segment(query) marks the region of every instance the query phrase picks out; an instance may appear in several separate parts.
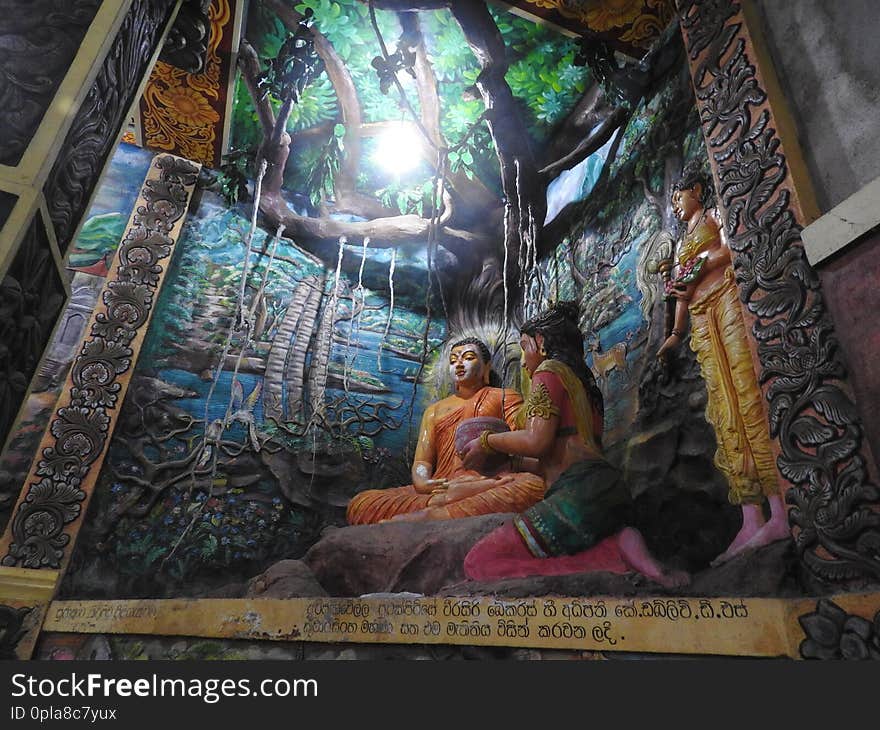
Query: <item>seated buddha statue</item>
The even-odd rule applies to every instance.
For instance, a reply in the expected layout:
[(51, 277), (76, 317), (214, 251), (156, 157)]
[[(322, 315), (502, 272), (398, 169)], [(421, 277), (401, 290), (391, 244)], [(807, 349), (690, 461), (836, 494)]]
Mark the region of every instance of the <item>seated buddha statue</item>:
[(498, 418), (514, 428), (517, 412), (523, 401), (518, 392), (490, 386), (491, 356), (486, 344), (474, 337), (455, 342), (451, 349), (448, 364), (455, 390), (454, 394), (433, 403), (425, 411), (420, 426), (417, 445), (411, 470), (412, 484), (394, 488), (367, 490), (356, 495), (347, 506), (347, 521), (352, 525), (377, 523), (389, 520), (412, 521), (453, 519), (502, 512), (521, 512), (541, 500), (544, 494), (544, 478), (528, 472), (513, 472), (510, 459), (490, 476), (464, 467), (455, 447), (456, 429), (462, 423), (475, 418)]

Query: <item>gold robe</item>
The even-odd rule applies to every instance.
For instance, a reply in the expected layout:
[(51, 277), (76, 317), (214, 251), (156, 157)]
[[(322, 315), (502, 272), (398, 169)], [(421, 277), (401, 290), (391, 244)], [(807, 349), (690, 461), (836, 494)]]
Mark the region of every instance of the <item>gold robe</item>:
[(727, 268), (724, 279), (689, 304), (691, 323), (691, 346), (697, 356), (708, 395), (706, 418), (714, 426), (717, 442), (715, 464), (727, 479), (730, 488), (729, 499), (732, 504), (760, 504), (765, 496), (778, 494), (779, 490), (767, 423), (762, 404), (762, 394), (758, 385), (748, 344), (746, 330), (732, 268)]
[[(518, 394), (493, 387), (484, 387), (461, 406), (436, 421), (433, 435), (436, 457), (436, 463), (432, 478), (450, 480), (463, 476), (483, 477), (474, 471), (465, 469), (454, 447), (455, 428), (464, 420), (479, 416), (501, 417), (512, 426), (522, 399)], [(502, 512), (520, 512), (539, 501), (544, 496), (545, 484), (541, 477), (526, 472), (514, 473), (512, 482), (490, 487), (482, 492), (445, 505), (445, 512), (450, 519)], [(421, 494), (411, 485), (393, 488), (369, 490), (356, 494), (347, 507), (348, 524), (372, 524), (399, 515), (427, 508), (432, 494)]]

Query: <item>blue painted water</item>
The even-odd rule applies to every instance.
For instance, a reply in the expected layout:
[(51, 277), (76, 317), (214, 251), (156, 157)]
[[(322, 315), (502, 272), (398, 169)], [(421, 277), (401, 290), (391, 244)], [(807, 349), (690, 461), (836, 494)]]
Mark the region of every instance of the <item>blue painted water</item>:
[[(402, 453), (406, 450), (408, 435), (416, 433), (425, 405), (420, 388), (416, 395), (412, 416), (413, 426), (410, 430), (409, 408), (413, 397), (413, 383), (406, 379), (414, 377), (418, 370), (418, 363), (401, 357), (384, 349), (381, 356), (382, 373), (375, 373), (380, 337), (379, 333), (361, 331), (353, 336), (353, 344), (359, 340), (367, 349), (350, 348), (345, 361), (346, 345), (334, 345), (331, 356), (341, 367), (347, 361), (350, 370), (364, 370), (380, 378), (389, 392), (376, 394), (353, 392), (356, 377), (350, 373), (348, 401), (353, 404), (387, 404), (379, 412), (383, 419), (397, 425), (396, 429), (384, 429), (372, 439), (376, 447), (389, 449), (393, 453)], [(201, 379), (197, 374), (181, 369), (161, 369), (158, 376), (164, 381), (197, 393), (195, 397), (177, 400), (175, 404), (200, 421), (205, 418), (205, 404), (212, 382)], [(233, 371), (223, 370), (220, 375), (207, 410), (208, 422), (224, 418), (232, 399)], [(241, 403), (232, 403), (232, 412), (242, 407), (262, 379), (259, 375), (239, 373), (237, 379), (241, 386)], [(247, 430), (243, 422), (235, 421), (224, 434), (224, 438), (239, 442), (247, 440)], [(259, 432), (264, 421), (262, 401), (260, 396), (251, 410)], [(345, 394), (344, 389), (327, 387), (325, 399), (332, 400)], [(352, 426), (351, 435), (359, 435)]]

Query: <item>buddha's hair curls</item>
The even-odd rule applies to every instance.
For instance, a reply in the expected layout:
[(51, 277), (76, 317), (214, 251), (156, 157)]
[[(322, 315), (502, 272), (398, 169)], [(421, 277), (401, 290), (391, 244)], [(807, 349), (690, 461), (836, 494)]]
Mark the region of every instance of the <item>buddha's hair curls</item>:
[(465, 337), (455, 342), (451, 345), (450, 350), (460, 346), (469, 345), (476, 345), (484, 363), (488, 363), (491, 362), (491, 353), (486, 343), (476, 337)]

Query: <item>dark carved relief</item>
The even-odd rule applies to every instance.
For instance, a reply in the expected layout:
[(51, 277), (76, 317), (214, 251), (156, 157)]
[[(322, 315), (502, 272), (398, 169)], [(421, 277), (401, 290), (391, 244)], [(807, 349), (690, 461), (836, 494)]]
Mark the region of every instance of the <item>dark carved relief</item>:
[(192, 74), (201, 74), (205, 67), (210, 33), (209, 11), (212, 0), (186, 0), (180, 9), (163, 47), (159, 60), (182, 69)]
[(136, 0), (125, 19), (100, 72), (80, 108), (53, 167), (45, 188), (45, 193), (60, 249), (65, 251), (86, 208), (92, 191), (120, 130), (162, 31), (174, 0)]
[(0, 191), (0, 229), (1, 231), (12, 212), (18, 200), (18, 196), (4, 191)]
[(65, 299), (65, 291), (49, 246), (49, 241), (41, 215), (37, 213), (24, 237), (10, 267), (0, 283), (0, 445), (4, 442), (33, 376)]
[(0, 605), (0, 660), (14, 660), (19, 658), (16, 653), (16, 647), (28, 631), (23, 626), (26, 617), (34, 609), (29, 607), (17, 608), (5, 605)]
[(741, 22), (728, 22), (737, 17), (741, 4), (732, 0), (686, 0), (679, 3), (706, 140), (716, 176), (716, 185), (724, 210), (742, 300), (755, 318), (753, 329), (761, 365), (760, 377), (767, 398), (770, 430), (782, 450), (776, 465), (792, 486), (786, 496), (798, 551), (812, 577), (831, 582), (880, 577), (880, 514), (872, 509), (880, 494), (868, 480), (864, 458), (859, 452), (863, 435), (854, 405), (841, 382), (845, 375), (838, 344), (819, 291), (818, 278), (807, 262), (800, 238), (801, 229), (792, 209), (788, 167), (767, 107), (758, 109), (767, 100), (748, 55)]
[(876, 612), (872, 621), (856, 615), (850, 615), (831, 600), (822, 599), (817, 602), (816, 611), (799, 617), (799, 622), (807, 637), (799, 646), (801, 657), (808, 659), (836, 659), (859, 660), (869, 659), (880, 660), (880, 611)]
[(0, 49), (0, 128), (4, 129), (0, 141), (0, 164), (13, 166), (18, 164), (31, 139), (37, 130), (87, 31), (101, 4), (101, 0), (31, 0), (26, 3), (15, 0), (0, 0), (0, 35), (3, 39)]
[(58, 409), (50, 429), (54, 442), (43, 450), (36, 475), (11, 522), (12, 543), (2, 565), (34, 568), (59, 566), (70, 537), (64, 533), (64, 527), (78, 518), (85, 493), (80, 487), (90, 468), (104, 450), (111, 419), (109, 412), (117, 407), (121, 384), (117, 381), (132, 365), (131, 343), (148, 318), (162, 269), (161, 261), (170, 255), (173, 243), (169, 234), (175, 223), (185, 214), (188, 198), (186, 186), (194, 184), (198, 171), (196, 167), (178, 158), (163, 156), (155, 162), (161, 170), (161, 178), (146, 181), (142, 194), (147, 203), (138, 207), (131, 227), (120, 245), (117, 257), (116, 279), (108, 283), (103, 293), (103, 308), (99, 311), (89, 336), (72, 366), (69, 404)]

